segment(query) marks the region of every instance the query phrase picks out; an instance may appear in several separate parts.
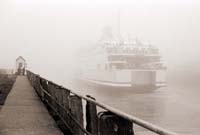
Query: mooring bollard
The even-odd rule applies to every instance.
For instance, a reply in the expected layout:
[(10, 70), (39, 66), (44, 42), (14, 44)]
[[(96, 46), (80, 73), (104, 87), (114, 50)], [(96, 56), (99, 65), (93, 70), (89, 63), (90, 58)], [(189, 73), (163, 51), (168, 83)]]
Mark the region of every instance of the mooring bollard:
[(132, 122), (131, 122), (116, 115), (110, 112), (102, 112), (100, 113), (99, 114), (99, 132), (100, 134), (98, 135), (134, 135), (133, 126)]
[[(96, 106), (95, 104), (88, 101), (87, 100), (86, 107), (86, 125), (87, 123), (86, 128), (86, 130), (94, 135), (98, 135), (98, 119)], [(94, 100), (96, 99), (90, 96), (88, 94), (87, 97), (92, 99)]]

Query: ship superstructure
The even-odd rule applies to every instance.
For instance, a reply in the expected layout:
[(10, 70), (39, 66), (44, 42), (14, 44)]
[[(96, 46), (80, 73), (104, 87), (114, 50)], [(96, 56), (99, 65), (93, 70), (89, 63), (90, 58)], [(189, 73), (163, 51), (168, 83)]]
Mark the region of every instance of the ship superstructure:
[(161, 86), (165, 85), (165, 74), (166, 68), (164, 65), (159, 52), (159, 49), (152, 45), (145, 43), (143, 43), (137, 39), (133, 40), (120, 40), (108, 39), (102, 41), (102, 40), (91, 50), (83, 57), (84, 61), (84, 67), (82, 71), (81, 78), (95, 84), (102, 85), (122, 87), (131, 87), (139, 89), (155, 89)]

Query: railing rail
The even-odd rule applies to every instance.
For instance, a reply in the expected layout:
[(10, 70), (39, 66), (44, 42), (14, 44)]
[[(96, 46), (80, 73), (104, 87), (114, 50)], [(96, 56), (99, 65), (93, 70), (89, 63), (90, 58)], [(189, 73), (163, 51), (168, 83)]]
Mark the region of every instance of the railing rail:
[[(27, 75), (32, 84), (33, 85), (41, 85), (40, 81), (36, 83), (37, 79), (42, 80), (48, 82), (48, 84), (51, 83), (55, 85), (60, 89), (70, 91), (71, 94), (73, 94), (78, 97), (97, 106), (114, 114), (129, 121), (142, 127), (157, 134), (162, 135), (178, 135), (177, 133), (170, 131), (153, 124), (136, 117), (128, 114), (112, 107), (103, 103), (101, 103), (89, 97), (85, 96), (73, 91), (74, 90), (69, 90), (66, 88), (64, 88), (64, 87), (54, 83), (44, 78), (39, 76), (40, 75), (35, 74), (30, 71), (27, 71)], [(46, 95), (53, 100), (55, 100), (54, 102), (60, 107), (67, 112), (70, 117), (70, 115), (69, 110), (68, 110), (59, 103), (58, 104), (57, 99), (53, 98), (46, 89), (40, 86), (35, 86), (37, 90), (38, 89), (42, 90), (40, 94), (38, 95), (42, 95), (43, 93), (43, 97), (41, 98), (44, 98), (44, 94)], [(80, 125), (77, 126), (85, 133), (89, 135), (93, 135), (90, 133)], [(74, 119), (76, 124), (78, 124), (76, 120)], [(50, 106), (52, 105), (49, 102)], [(38, 88), (36, 87), (40, 87)], [(57, 110), (59, 110), (58, 108)]]
[(80, 94), (77, 94), (76, 92), (70, 91), (74, 94), (78, 96), (87, 101), (89, 101), (102, 108), (103, 109), (104, 109), (111, 112), (128, 120), (138, 125), (151, 131), (160, 135), (179, 135), (176, 133), (172, 132), (160, 127), (150, 123), (141, 119), (128, 114), (124, 112), (114, 108), (110, 106), (103, 103), (101, 103), (91, 99), (91, 98), (86, 97)]

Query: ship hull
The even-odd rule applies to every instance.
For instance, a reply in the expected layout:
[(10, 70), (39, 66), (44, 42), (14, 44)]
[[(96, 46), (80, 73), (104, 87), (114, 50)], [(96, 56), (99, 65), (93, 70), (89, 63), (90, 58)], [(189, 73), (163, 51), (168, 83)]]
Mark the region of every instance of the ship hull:
[(108, 71), (96, 71), (84, 72), (80, 78), (81, 82), (82, 82), (89, 85), (103, 86), (107, 87), (122, 88), (128, 88), (140, 90), (152, 90), (165, 86), (165, 71), (161, 70), (112, 70)]

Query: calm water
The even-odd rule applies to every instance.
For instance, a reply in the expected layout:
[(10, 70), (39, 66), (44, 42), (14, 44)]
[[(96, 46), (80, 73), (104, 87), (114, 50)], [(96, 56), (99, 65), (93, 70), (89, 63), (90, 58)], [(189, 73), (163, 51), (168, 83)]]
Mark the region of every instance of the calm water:
[[(57, 81), (58, 84), (62, 84), (67, 87), (71, 89), (84, 95), (89, 94), (97, 99), (96, 100), (107, 104), (114, 107), (152, 123), (160, 126), (169, 130), (177, 132), (181, 134), (190, 135), (200, 135), (200, 116), (199, 118), (200, 112), (200, 83), (198, 83), (200, 76), (199, 72), (195, 72), (195, 74), (191, 74), (191, 71), (187, 76), (185, 72), (181, 73), (182, 77), (177, 77), (175, 73), (168, 72), (167, 86), (153, 91), (148, 91), (144, 92), (139, 90), (133, 90), (117, 89), (102, 87), (94, 87), (79, 85), (74, 85), (75, 80), (65, 78), (71, 76), (69, 73), (63, 73)], [(149, 131), (147, 134), (145, 129), (136, 127), (138, 134), (152, 135)], [(57, 78), (57, 73), (55, 76), (49, 77), (46, 78)]]
[[(98, 101), (102, 102), (119, 109), (123, 111), (160, 126), (167, 129), (183, 134), (200, 135), (200, 120), (199, 116), (200, 112), (200, 99), (199, 97), (200, 93), (198, 85), (188, 85), (184, 84), (180, 85), (176, 84), (168, 83), (168, 86), (152, 91), (148, 91), (144, 92), (139, 90), (135, 91), (136, 90), (116, 89), (109, 88), (103, 87), (95, 87), (85, 86), (81, 85), (76, 87), (76, 91), (85, 95), (89, 94), (96, 98)], [(147, 135), (153, 134), (150, 132), (146, 132), (146, 130), (142, 128), (135, 126), (137, 134), (149, 134)]]
[[(144, 91), (129, 89), (130, 90), (124, 89), (117, 89), (105, 87), (100, 87), (84, 85), (80, 85), (74, 84), (74, 80), (69, 79), (65, 79), (61, 78), (63, 79), (57, 80), (57, 84), (62, 84), (67, 87), (72, 89), (75, 91), (84, 95), (88, 94), (96, 98), (96, 100), (104, 103), (119, 109), (123, 111), (138, 117), (149, 122), (178, 133), (188, 135), (200, 135), (200, 116), (199, 118), (200, 112), (200, 84), (196, 83), (190, 84), (186, 82), (174, 83), (174, 81), (168, 81), (167, 87), (165, 87), (152, 91)], [(134, 125), (137, 135), (143, 134), (151, 135), (152, 133), (142, 128), (138, 127)]]

